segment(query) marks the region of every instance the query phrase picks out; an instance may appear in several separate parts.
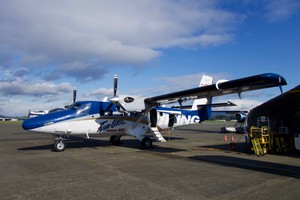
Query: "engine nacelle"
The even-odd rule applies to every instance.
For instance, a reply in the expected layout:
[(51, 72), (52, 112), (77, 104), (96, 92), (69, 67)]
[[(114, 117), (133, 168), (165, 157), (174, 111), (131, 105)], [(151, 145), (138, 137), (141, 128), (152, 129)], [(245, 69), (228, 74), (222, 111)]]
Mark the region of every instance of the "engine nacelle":
[(237, 122), (241, 123), (245, 122), (246, 116), (247, 116), (246, 113), (237, 113), (235, 117), (236, 117)]
[(125, 95), (123, 95), (119, 97), (119, 103), (124, 107), (127, 112), (140, 112), (146, 109), (145, 99), (148, 97), (139, 96), (135, 96), (129, 95), (131, 96)]

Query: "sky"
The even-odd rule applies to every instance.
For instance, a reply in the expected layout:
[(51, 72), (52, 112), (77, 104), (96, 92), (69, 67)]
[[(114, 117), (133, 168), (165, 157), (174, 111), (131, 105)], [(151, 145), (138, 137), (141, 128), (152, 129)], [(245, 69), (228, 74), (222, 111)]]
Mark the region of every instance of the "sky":
[[(224, 79), (231, 80), (268, 72), (277, 73), (286, 78), (288, 85), (283, 87), (284, 91), (291, 89), (299, 84), (300, 44), (300, 0), (294, 0), (125, 0), (75, 0), (12, 0), (0, 0), (0, 115), (13, 116), (26, 116), (29, 110), (40, 110), (57, 108), (72, 103), (72, 91), (75, 86), (77, 90), (77, 100), (102, 100), (105, 96), (113, 96), (113, 75), (118, 74), (118, 94), (126, 94), (152, 96), (197, 87), (203, 74), (213, 76), (215, 80)], [(278, 87), (244, 93), (241, 100), (236, 94), (214, 99), (216, 102), (231, 100), (237, 104), (239, 109), (249, 109), (280, 94)]]

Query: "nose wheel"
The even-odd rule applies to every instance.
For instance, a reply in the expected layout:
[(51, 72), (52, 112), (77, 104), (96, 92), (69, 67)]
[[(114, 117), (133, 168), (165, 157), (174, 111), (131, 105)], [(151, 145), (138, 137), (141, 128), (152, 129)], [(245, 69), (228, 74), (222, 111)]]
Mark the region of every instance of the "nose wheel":
[(59, 139), (55, 141), (54, 146), (55, 151), (60, 152), (65, 150), (66, 146), (65, 141), (61, 140), (63, 139)]

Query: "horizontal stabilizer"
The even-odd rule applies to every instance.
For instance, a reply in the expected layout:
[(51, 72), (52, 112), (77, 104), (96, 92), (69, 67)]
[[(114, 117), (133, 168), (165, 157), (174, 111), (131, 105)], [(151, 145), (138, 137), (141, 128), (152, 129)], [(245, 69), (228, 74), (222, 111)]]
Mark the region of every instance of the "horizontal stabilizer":
[(204, 106), (219, 107), (223, 107), (234, 106), (238, 106), (232, 102), (228, 101), (224, 103), (217, 103), (209, 104), (201, 105), (197, 105), (199, 108), (199, 106), (203, 107)]
[[(197, 105), (198, 109), (200, 109), (200, 108), (205, 106), (216, 107), (223, 107), (234, 106), (238, 106), (232, 102), (228, 101), (224, 103), (205, 104), (201, 105)], [(191, 109), (192, 107), (192, 105), (187, 105), (185, 106), (172, 106), (172, 108), (185, 109)]]

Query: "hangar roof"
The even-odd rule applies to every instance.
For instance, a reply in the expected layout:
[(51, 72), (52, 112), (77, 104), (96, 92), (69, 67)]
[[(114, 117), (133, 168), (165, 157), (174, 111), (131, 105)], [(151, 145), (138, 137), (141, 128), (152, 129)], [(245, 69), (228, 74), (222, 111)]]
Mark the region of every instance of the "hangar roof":
[(264, 116), (262, 115), (275, 117), (283, 119), (292, 118), (296, 119), (294, 118), (300, 119), (300, 85), (298, 85), (298, 86), (268, 101), (255, 108), (251, 111), (254, 115), (255, 112), (255, 116)]

